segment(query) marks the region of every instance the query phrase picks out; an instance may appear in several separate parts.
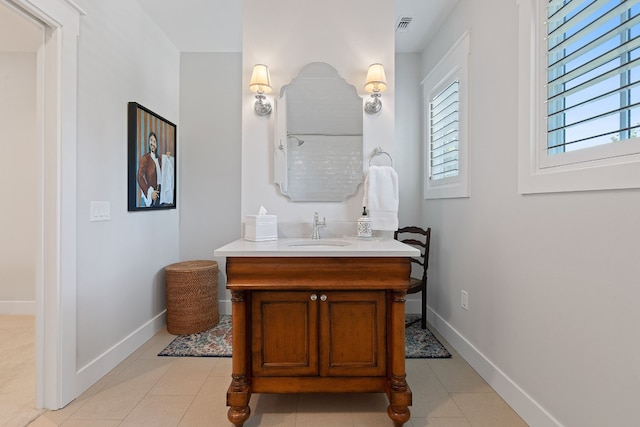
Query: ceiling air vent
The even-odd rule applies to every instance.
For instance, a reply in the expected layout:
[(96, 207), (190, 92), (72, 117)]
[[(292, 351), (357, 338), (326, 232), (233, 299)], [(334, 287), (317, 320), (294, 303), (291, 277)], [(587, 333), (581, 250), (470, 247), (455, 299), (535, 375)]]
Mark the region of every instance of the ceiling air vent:
[(413, 18), (411, 17), (406, 16), (404, 17), (400, 17), (397, 22), (396, 27), (396, 32), (407, 32), (408, 30), (409, 25), (411, 22)]

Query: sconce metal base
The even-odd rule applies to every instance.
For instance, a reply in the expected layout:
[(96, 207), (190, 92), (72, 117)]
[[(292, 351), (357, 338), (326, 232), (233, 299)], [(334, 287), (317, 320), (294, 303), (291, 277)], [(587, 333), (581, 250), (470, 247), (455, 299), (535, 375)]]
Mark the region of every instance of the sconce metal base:
[(381, 94), (372, 94), (370, 99), (365, 102), (365, 106), (364, 108), (365, 112), (369, 114), (373, 114), (377, 113), (381, 110), (382, 106), (382, 104), (379, 98)]
[(266, 116), (270, 114), (272, 110), (272, 106), (271, 105), (264, 95), (258, 94), (260, 95), (256, 95), (257, 101), (255, 102), (254, 109), (257, 115), (262, 116)]

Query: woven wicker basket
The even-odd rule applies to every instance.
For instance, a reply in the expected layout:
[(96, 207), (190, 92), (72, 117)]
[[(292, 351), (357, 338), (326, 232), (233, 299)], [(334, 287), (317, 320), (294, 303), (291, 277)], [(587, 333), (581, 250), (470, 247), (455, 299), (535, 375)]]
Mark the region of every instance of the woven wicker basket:
[(165, 267), (166, 282), (167, 329), (169, 333), (180, 335), (196, 333), (210, 329), (218, 323), (219, 319), (217, 292), (217, 262), (205, 260), (179, 262)]

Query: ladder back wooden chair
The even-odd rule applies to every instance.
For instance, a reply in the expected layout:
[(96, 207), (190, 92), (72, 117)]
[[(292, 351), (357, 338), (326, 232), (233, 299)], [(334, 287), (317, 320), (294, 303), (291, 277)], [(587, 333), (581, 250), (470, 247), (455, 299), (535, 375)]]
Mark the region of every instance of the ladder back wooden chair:
[(394, 239), (417, 248), (421, 253), (420, 257), (411, 258), (412, 265), (415, 264), (420, 266), (418, 275), (415, 269), (413, 269), (407, 294), (412, 294), (422, 292), (421, 299), (421, 318), (415, 320), (406, 325), (407, 326), (420, 320), (422, 329), (426, 329), (427, 317), (426, 309), (427, 305), (427, 275), (429, 260), (429, 252), (431, 232), (431, 228), (424, 229), (416, 226), (409, 226), (397, 229), (394, 233)]

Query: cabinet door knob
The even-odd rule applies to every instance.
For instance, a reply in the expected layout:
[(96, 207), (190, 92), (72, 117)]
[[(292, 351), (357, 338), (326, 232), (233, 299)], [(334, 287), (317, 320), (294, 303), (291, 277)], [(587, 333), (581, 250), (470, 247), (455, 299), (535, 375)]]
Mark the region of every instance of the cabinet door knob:
[(312, 294), (310, 297), (311, 301), (315, 301), (317, 300), (317, 296), (316, 294)]
[(327, 295), (323, 294), (320, 296), (320, 300), (322, 301), (326, 301), (327, 299)]

